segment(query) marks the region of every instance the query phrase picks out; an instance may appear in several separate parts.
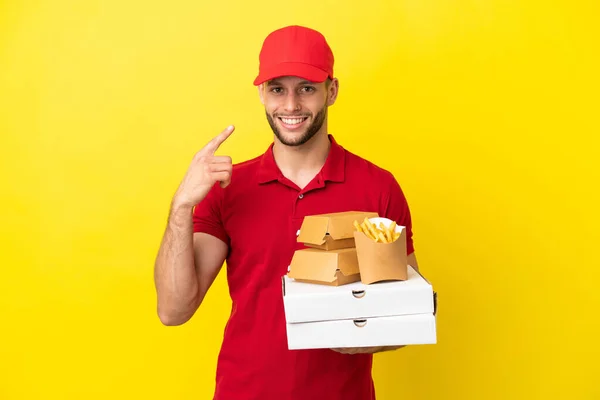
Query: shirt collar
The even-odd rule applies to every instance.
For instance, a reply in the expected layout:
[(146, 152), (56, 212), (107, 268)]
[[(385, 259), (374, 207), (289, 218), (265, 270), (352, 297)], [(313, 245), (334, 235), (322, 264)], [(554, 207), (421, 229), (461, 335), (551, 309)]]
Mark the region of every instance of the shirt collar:
[[(343, 182), (345, 177), (345, 151), (343, 147), (339, 145), (331, 134), (328, 135), (331, 143), (330, 149), (325, 163), (319, 174), (323, 181)], [(257, 174), (259, 183), (266, 183), (280, 179), (283, 175), (275, 162), (273, 154), (273, 142), (261, 158)]]

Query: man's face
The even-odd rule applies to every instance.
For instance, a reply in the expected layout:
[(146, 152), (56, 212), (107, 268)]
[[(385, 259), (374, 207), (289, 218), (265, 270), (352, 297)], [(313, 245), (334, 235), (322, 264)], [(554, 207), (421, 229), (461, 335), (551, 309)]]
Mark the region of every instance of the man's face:
[(267, 119), (274, 133), (280, 142), (288, 146), (299, 146), (310, 140), (322, 127), (326, 119), (328, 106), (332, 104), (335, 98), (335, 90), (332, 86), (334, 82), (328, 86), (325, 82), (319, 83), (310, 82), (298, 77), (283, 77), (265, 83), (261, 90), (261, 96), (265, 109)]

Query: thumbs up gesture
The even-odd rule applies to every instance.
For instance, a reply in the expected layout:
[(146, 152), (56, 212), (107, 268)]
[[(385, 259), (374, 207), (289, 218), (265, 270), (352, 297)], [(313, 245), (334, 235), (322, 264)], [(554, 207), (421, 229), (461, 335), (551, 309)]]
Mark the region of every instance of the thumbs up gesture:
[(183, 179), (174, 197), (174, 202), (181, 206), (193, 207), (204, 199), (216, 182), (220, 182), (220, 186), (224, 188), (231, 182), (232, 168), (232, 159), (228, 156), (214, 156), (219, 147), (233, 132), (235, 128), (230, 126), (215, 137), (198, 152), (194, 156), (192, 162)]

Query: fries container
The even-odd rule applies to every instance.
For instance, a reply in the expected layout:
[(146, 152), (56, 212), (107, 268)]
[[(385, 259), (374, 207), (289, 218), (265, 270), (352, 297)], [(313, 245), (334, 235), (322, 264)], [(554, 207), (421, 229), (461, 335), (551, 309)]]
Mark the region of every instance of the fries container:
[(290, 265), (290, 269), (287, 276), (294, 279), (299, 282), (308, 283), (314, 283), (323, 285), (336, 286), (344, 285), (349, 283), (356, 282), (360, 280), (358, 261), (355, 248), (349, 248), (325, 251), (318, 249), (309, 248), (309, 249), (298, 250), (295, 252)]
[(308, 247), (324, 250), (331, 250), (355, 247), (355, 240), (353, 233), (355, 229), (352, 223), (356, 220), (361, 221), (367, 218), (379, 217), (377, 213), (373, 212), (351, 211), (343, 212), (306, 216), (303, 221), (297, 241), (302, 243)]
[[(361, 232), (355, 231), (353, 233), (355, 240), (360, 275), (362, 283), (369, 284), (386, 281), (391, 281), (406, 280), (408, 277), (408, 266), (406, 236), (406, 228), (403, 226), (396, 226), (396, 232), (400, 233), (400, 237), (391, 243), (376, 242)], [(374, 225), (379, 226), (381, 221), (388, 228), (393, 221), (386, 218), (377, 218), (368, 218)]]

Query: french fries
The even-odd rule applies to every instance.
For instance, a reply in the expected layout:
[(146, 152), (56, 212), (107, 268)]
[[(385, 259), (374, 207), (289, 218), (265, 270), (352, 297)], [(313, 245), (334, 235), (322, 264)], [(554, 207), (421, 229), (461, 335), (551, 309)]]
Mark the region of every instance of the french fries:
[(387, 227), (381, 222), (378, 227), (374, 224), (366, 217), (361, 224), (355, 220), (353, 224), (356, 230), (363, 233), (368, 237), (376, 242), (385, 243), (391, 243), (395, 241), (400, 237), (400, 233), (395, 232), (397, 223), (393, 220), (389, 227)]

